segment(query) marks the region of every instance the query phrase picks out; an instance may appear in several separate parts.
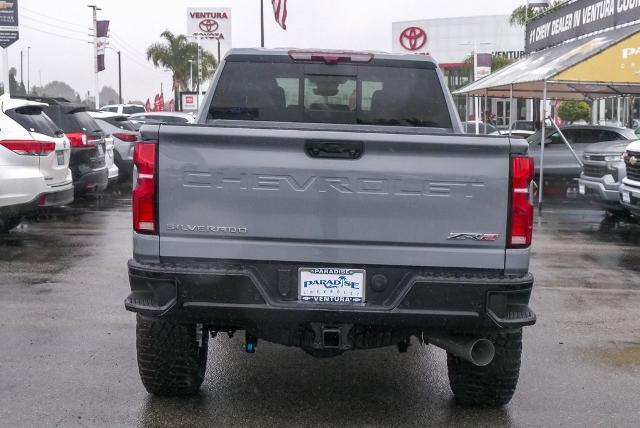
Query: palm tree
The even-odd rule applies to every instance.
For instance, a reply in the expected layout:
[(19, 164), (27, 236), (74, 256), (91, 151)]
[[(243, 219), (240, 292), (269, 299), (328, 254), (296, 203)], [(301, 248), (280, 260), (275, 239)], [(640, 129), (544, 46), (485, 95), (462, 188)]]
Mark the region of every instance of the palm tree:
[(512, 11), (509, 21), (512, 26), (524, 26), (527, 21), (539, 15), (544, 13), (550, 9), (554, 8), (569, 0), (555, 0), (550, 2), (549, 6), (545, 8), (527, 8), (524, 4), (518, 7)]
[[(172, 71), (172, 88), (176, 105), (178, 105), (178, 99), (179, 91), (187, 88), (190, 74), (189, 60), (198, 58), (198, 44), (194, 42), (190, 42), (184, 34), (174, 35), (170, 30), (166, 30), (159, 35), (165, 40), (154, 43), (147, 48), (147, 59), (151, 61), (156, 68), (160, 67)], [(202, 74), (202, 78), (205, 80), (211, 77), (214, 73), (217, 67), (217, 60), (212, 54), (204, 50), (200, 46), (200, 55)]]

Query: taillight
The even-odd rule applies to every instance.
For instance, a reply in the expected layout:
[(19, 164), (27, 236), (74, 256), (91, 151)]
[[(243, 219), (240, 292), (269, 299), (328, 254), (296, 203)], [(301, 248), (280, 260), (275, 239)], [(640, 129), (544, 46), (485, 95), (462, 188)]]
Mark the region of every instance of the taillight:
[(128, 142), (134, 142), (138, 141), (137, 135), (135, 134), (121, 133), (114, 133), (113, 136), (123, 141)]
[(87, 137), (84, 133), (80, 132), (76, 132), (78, 133), (66, 133), (66, 135), (69, 140), (71, 144), (71, 147), (85, 147), (88, 145), (88, 141)]
[(368, 52), (348, 52), (322, 51), (290, 50), (288, 53), (290, 58), (295, 61), (316, 62), (323, 62), (327, 64), (348, 63), (368, 63), (373, 59), (374, 55)]
[(136, 173), (134, 176), (136, 180), (135, 187), (133, 191), (133, 227), (135, 231), (139, 233), (152, 234), (157, 232), (155, 206), (155, 174), (156, 152), (156, 146), (155, 142), (140, 142), (135, 145), (134, 152), (134, 164), (136, 168)]
[(511, 171), (511, 192), (510, 225), (508, 244), (508, 248), (522, 248), (530, 246), (532, 241), (533, 221), (533, 213), (534, 209), (531, 200), (529, 192), (530, 184), (534, 176), (534, 163), (533, 158), (527, 157), (513, 157)]
[(31, 140), (2, 140), (0, 144), (6, 148), (20, 155), (37, 156), (46, 156), (55, 150), (56, 142), (50, 142)]

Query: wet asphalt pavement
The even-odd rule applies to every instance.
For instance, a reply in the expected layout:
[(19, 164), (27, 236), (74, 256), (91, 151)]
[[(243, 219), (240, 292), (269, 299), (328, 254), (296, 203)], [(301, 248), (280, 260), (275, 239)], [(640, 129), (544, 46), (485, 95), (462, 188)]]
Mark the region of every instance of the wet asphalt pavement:
[(126, 262), (131, 253), (129, 192), (116, 189), (96, 199), (82, 200), (45, 218), (29, 220), (12, 233), (0, 237), (0, 427), (89, 426), (371, 426), (640, 426), (640, 225), (604, 222), (602, 212), (574, 203), (549, 203), (536, 227), (532, 266), (536, 281), (532, 305), (538, 316), (538, 324), (525, 330), (524, 353), (519, 387), (511, 403), (501, 410), (467, 409), (455, 404), (448, 385), (444, 350), (413, 345), (405, 355), (392, 348), (350, 353), (328, 360), (315, 359), (298, 350), (260, 341), (256, 355), (242, 353), (240, 334), (231, 339), (221, 336), (210, 342), (208, 370), (200, 397), (189, 399), (160, 399), (148, 395), (139, 381), (135, 356), (134, 315), (125, 311), (122, 303), (128, 292)]

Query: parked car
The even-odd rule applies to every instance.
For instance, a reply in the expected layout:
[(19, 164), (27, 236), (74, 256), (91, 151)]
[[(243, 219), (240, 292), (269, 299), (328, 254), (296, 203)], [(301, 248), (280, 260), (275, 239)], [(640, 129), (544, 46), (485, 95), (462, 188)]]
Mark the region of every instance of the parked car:
[(138, 113), (145, 113), (146, 111), (145, 106), (137, 104), (116, 104), (112, 105), (108, 105), (101, 107), (99, 111), (104, 112), (114, 113), (122, 115), (123, 114), (128, 115)]
[(114, 161), (114, 141), (113, 137), (109, 136), (105, 136), (104, 140), (105, 142), (105, 164), (107, 168), (108, 172), (108, 178), (109, 184), (113, 183), (117, 181), (119, 177), (119, 170), (117, 166)]
[(74, 197), (72, 175), (69, 169), (70, 151), (70, 143), (63, 133), (43, 111), (47, 104), (20, 99), (13, 99), (3, 94), (0, 99), (0, 232), (5, 232), (18, 225), (23, 215), (39, 207), (46, 207), (64, 205), (72, 202)]
[[(562, 179), (570, 182), (578, 178), (582, 171), (581, 166), (567, 147), (559, 133), (552, 128), (545, 131), (544, 167), (544, 176), (548, 178)], [(578, 156), (582, 156), (587, 146), (594, 143), (621, 140), (633, 140), (638, 139), (633, 130), (626, 128), (612, 127), (596, 125), (570, 125), (560, 129)], [(540, 151), (540, 141), (541, 133), (538, 131), (527, 139), (530, 146), (530, 155), (535, 159), (536, 175), (539, 175)]]
[(124, 305), (137, 314), (137, 349), (139, 373), (148, 392), (159, 395), (189, 395), (197, 393), (206, 371), (208, 337), (218, 332), (246, 331), (244, 350), (254, 353), (259, 339), (297, 347), (316, 357), (332, 357), (349, 350), (394, 346), (406, 352), (412, 337), (447, 350), (450, 385), (457, 400), (463, 404), (501, 406), (510, 400), (515, 390), (521, 361), (522, 327), (536, 323), (528, 303), (534, 279), (528, 272), (534, 210), (528, 192), (533, 173), (533, 160), (527, 157), (528, 144), (521, 138), (462, 135), (462, 127), (442, 74), (431, 56), (254, 49), (231, 49), (222, 62), (220, 73), (209, 89), (196, 125), (145, 125), (134, 155), (138, 173), (133, 194), (133, 258), (128, 264), (131, 292)]
[(640, 141), (636, 141), (629, 144), (623, 157), (626, 167), (626, 177), (622, 179), (622, 184), (619, 190), (619, 196), (621, 204), (633, 215), (640, 217)]
[(517, 131), (527, 131), (533, 133), (536, 131), (536, 125), (535, 121), (517, 120), (518, 121), (514, 121), (511, 125), (510, 128), (512, 132)]
[(195, 122), (195, 119), (193, 115), (189, 113), (175, 112), (151, 112), (147, 113), (132, 114), (129, 118), (132, 122), (140, 126), (143, 124), (190, 124)]
[(88, 112), (94, 118), (101, 129), (105, 134), (111, 136), (113, 139), (115, 147), (114, 154), (114, 161), (119, 170), (119, 175), (121, 180), (127, 179), (132, 177), (133, 165), (133, 151), (135, 143), (139, 140), (139, 135), (136, 126), (129, 120), (128, 116), (114, 113), (104, 112)]
[[(479, 134), (488, 134), (501, 135), (501, 132), (493, 125), (489, 123), (477, 122), (478, 124)], [(465, 131), (465, 133), (472, 134), (476, 133), (476, 121), (468, 121), (463, 123), (463, 128)]]
[(579, 181), (579, 194), (613, 214), (618, 214), (624, 211), (624, 207), (620, 203), (619, 190), (622, 180), (626, 175), (626, 166), (623, 159), (623, 155), (630, 141), (626, 140), (618, 140), (601, 143), (597, 143), (587, 146), (582, 156), (584, 165)]
[(44, 110), (57, 126), (63, 130), (71, 144), (71, 158), (69, 166), (72, 171), (75, 193), (83, 193), (96, 190), (100, 191), (105, 189), (108, 185), (108, 169), (105, 162), (105, 147), (104, 134), (96, 123), (87, 112), (86, 106), (70, 102), (62, 98), (32, 97), (21, 97), (23, 98), (46, 103)]

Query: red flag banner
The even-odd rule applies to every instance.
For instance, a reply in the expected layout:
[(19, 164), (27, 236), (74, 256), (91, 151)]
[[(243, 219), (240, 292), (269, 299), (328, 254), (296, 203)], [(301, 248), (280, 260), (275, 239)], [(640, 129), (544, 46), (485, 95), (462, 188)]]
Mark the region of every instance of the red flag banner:
[(162, 93), (161, 93), (159, 97), (159, 111), (164, 111), (164, 97)]
[(159, 94), (156, 94), (154, 100), (154, 106), (153, 111), (159, 111)]
[(274, 11), (275, 21), (286, 31), (286, 27), (287, 9), (286, 0), (272, 0), (272, 3)]
[(151, 107), (150, 100), (148, 97), (145, 105), (145, 108), (148, 113), (149, 112), (151, 111)]

